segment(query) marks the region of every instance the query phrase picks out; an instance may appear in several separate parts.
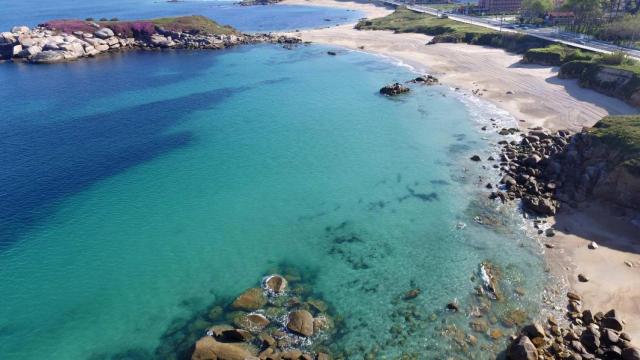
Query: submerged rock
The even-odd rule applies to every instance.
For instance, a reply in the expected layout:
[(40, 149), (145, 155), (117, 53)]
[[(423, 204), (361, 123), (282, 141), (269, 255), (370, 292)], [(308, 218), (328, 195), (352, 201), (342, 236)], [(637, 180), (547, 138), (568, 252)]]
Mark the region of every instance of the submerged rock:
[(409, 300), (414, 299), (419, 296), (420, 292), (421, 294), (421, 290), (420, 288), (416, 288), (410, 290), (403, 295), (403, 300)]
[(508, 352), (508, 356), (510, 360), (538, 360), (538, 352), (535, 346), (527, 336), (520, 336), (517, 340), (513, 342), (509, 348)]
[(235, 309), (250, 311), (256, 310), (262, 307), (267, 303), (267, 299), (263, 292), (262, 288), (252, 288), (247, 290), (235, 299), (231, 305)]
[(205, 336), (196, 342), (193, 353), (191, 357), (192, 360), (243, 360), (255, 358), (256, 353), (248, 350), (250, 349), (242, 344), (228, 343), (223, 343), (216, 341), (213, 337)]

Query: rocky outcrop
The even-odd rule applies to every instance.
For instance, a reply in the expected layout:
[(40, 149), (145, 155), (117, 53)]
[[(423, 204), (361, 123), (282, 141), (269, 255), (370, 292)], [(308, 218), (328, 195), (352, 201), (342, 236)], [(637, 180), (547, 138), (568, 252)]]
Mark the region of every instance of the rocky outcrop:
[(155, 33), (149, 34), (145, 33), (136, 37), (128, 37), (109, 28), (103, 27), (96, 23), (85, 23), (81, 21), (84, 31), (74, 31), (70, 34), (43, 25), (30, 29), (24, 26), (14, 27), (11, 32), (0, 33), (0, 60), (20, 60), (39, 64), (64, 62), (98, 55), (104, 53), (136, 49), (221, 49), (243, 44), (264, 43), (295, 44), (301, 42), (300, 38), (290, 36), (271, 34), (207, 34), (200, 32), (186, 32), (168, 31), (159, 26), (154, 29)]
[(574, 135), (563, 156), (555, 161), (562, 170), (560, 177), (564, 182), (565, 191), (560, 195), (563, 200), (579, 202), (589, 199), (595, 199), (612, 203), (625, 207), (640, 210), (640, 173), (638, 173), (636, 161), (638, 155), (612, 144), (588, 131)]
[[(190, 339), (187, 353), (181, 358), (190, 356), (192, 360), (204, 360), (293, 359), (297, 360), (306, 359), (330, 359), (327, 346), (335, 341), (336, 329), (334, 318), (330, 313), (327, 304), (317, 297), (311, 297), (311, 291), (307, 284), (301, 282), (300, 277), (274, 274), (263, 278), (260, 288), (256, 287), (245, 290), (230, 304), (218, 304), (203, 318), (199, 318), (184, 328), (200, 328), (201, 333), (190, 334), (185, 338)], [(171, 339), (168, 346), (168, 353), (171, 354), (171, 344), (182, 341)], [(163, 353), (157, 353), (157, 358), (166, 358)], [(201, 337), (193, 345), (195, 335)]]
[(574, 78), (578, 79), (581, 86), (593, 89), (597, 91), (623, 100), (636, 107), (640, 107), (640, 74), (629, 70), (619, 68), (595, 63), (587, 61), (572, 61), (562, 65), (558, 76), (561, 78)]
[[(632, 138), (640, 126), (640, 121), (635, 117), (607, 117), (590, 129), (586, 129), (580, 133), (572, 135), (567, 131), (547, 132), (538, 127), (522, 137), (520, 141), (501, 141), (502, 151), (500, 162), (493, 166), (499, 168), (503, 175), (501, 182), (502, 190), (493, 191), (489, 196), (504, 201), (516, 199), (522, 199), (523, 208), (527, 211), (541, 216), (554, 216), (562, 202), (571, 204), (591, 200), (603, 201), (640, 211), (640, 150)], [(609, 126), (622, 126), (617, 124), (622, 121), (627, 128), (622, 128), (607, 133)]]
[(574, 293), (567, 293), (568, 301), (569, 299), (567, 318), (570, 323), (562, 328), (557, 321), (550, 317), (546, 324), (546, 328), (540, 324), (531, 324), (522, 328), (519, 336), (512, 341), (507, 351), (509, 360), (562, 359), (598, 359), (619, 360), (638, 359), (639, 350), (631, 345), (629, 334), (624, 333), (623, 323), (617, 316), (615, 310), (611, 310), (606, 313), (599, 312), (594, 314), (589, 310), (582, 310), (580, 296)]
[(409, 92), (410, 90), (409, 88), (399, 83), (393, 83), (395, 84), (390, 84), (385, 86), (381, 88), (379, 92), (384, 95), (389, 96), (393, 96)]

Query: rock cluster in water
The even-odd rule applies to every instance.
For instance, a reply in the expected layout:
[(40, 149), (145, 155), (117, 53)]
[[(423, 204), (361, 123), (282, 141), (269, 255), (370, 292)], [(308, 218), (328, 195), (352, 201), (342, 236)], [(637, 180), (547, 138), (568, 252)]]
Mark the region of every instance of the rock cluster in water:
[(265, 5), (269, 5), (276, 4), (282, 1), (283, 0), (243, 0), (238, 3), (242, 6), (246, 6)]
[(16, 26), (9, 32), (0, 32), (0, 59), (25, 60), (32, 63), (55, 63), (69, 61), (87, 57), (92, 57), (102, 53), (134, 49), (221, 49), (241, 44), (262, 43), (270, 43), (293, 44), (301, 42), (300, 38), (285, 35), (265, 34), (236, 34), (218, 35), (172, 31), (156, 28), (156, 32), (147, 36), (135, 38), (116, 33), (111, 28), (103, 27), (94, 22), (89, 24), (96, 30), (92, 32), (82, 31), (67, 33), (41, 26), (36, 27), (31, 29), (25, 26)]
[[(409, 92), (410, 88), (406, 86), (399, 83), (394, 83), (383, 86), (379, 91), (382, 94), (388, 96), (393, 96), (398, 95)], [(406, 82), (409, 83), (428, 85), (435, 85), (439, 83), (438, 79), (431, 75), (423, 75), (416, 78)]]
[(544, 326), (538, 323), (531, 324), (522, 328), (518, 336), (514, 337), (507, 350), (508, 358), (512, 360), (567, 359), (575, 360), (588, 359), (627, 360), (640, 360), (640, 350), (630, 345), (631, 338), (624, 331), (624, 323), (617, 315), (615, 310), (611, 310), (606, 313), (599, 312), (594, 314), (591, 310), (582, 310), (580, 295), (570, 292), (567, 295), (569, 301), (567, 317), (570, 322), (568, 326), (562, 326), (554, 318), (550, 317)]
[(409, 92), (410, 90), (409, 88), (399, 83), (396, 83), (392, 84), (386, 85), (381, 88), (379, 92), (384, 95), (389, 96), (393, 96)]
[[(243, 360), (250, 359), (273, 360), (326, 360), (330, 358), (327, 350), (321, 344), (330, 340), (336, 329), (333, 317), (328, 314), (328, 305), (320, 299), (304, 296), (305, 292), (298, 288), (290, 288), (288, 280), (283, 276), (275, 274), (264, 278), (260, 287), (250, 288), (238, 296), (228, 307), (229, 311), (226, 316), (226, 320), (208, 328), (205, 335), (195, 342), (191, 356), (192, 360)], [(224, 309), (220, 308), (218, 312), (222, 313)]]

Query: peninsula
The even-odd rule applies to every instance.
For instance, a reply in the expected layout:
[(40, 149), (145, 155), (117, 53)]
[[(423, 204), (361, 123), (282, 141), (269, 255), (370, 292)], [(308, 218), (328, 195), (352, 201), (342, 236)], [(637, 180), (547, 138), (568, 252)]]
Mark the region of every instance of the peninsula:
[(135, 49), (221, 49), (241, 44), (264, 43), (296, 43), (300, 41), (297, 37), (284, 35), (264, 34), (243, 34), (228, 26), (221, 26), (214, 21), (202, 16), (185, 16), (179, 17), (132, 21), (95, 21), (91, 19), (81, 20), (54, 20), (46, 22), (32, 29), (26, 26), (15, 26), (8, 32), (0, 32), (0, 60), (26, 61), (32, 63), (57, 63), (95, 56), (104, 53)]

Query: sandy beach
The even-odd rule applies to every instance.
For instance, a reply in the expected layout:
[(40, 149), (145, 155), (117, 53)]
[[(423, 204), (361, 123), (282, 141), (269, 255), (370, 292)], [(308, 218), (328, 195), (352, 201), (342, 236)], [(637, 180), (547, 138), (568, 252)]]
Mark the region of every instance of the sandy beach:
[[(303, 40), (337, 46), (393, 58), (411, 66), (417, 71), (434, 74), (443, 84), (469, 92), (477, 90), (478, 95), (510, 113), (521, 122), (522, 127), (542, 126), (548, 129), (567, 129), (578, 131), (585, 126), (591, 126), (607, 114), (638, 114), (638, 110), (621, 101), (578, 86), (577, 81), (557, 79), (558, 68), (520, 64), (521, 55), (508, 53), (499, 49), (462, 44), (447, 44), (425, 45), (432, 37), (419, 34), (396, 34), (385, 31), (358, 31), (350, 24), (322, 29), (300, 31)], [(558, 234), (543, 241), (554, 245), (554, 249), (545, 249), (550, 268), (566, 282), (567, 286), (583, 296), (585, 307), (596, 311), (606, 311), (614, 307), (627, 323), (626, 329), (636, 345), (640, 342), (640, 238), (637, 234), (640, 228), (631, 224), (630, 219), (622, 214), (602, 213), (599, 207), (566, 210), (557, 218)], [(340, 7), (361, 11), (368, 19), (388, 15), (393, 10), (368, 3), (327, 0), (284, 0), (286, 4)], [(588, 282), (578, 282), (577, 276), (580, 272), (590, 278)], [(592, 240), (600, 245), (596, 251), (587, 247)]]
[[(636, 109), (619, 100), (599, 94), (591, 90), (580, 88), (575, 80), (561, 80), (556, 77), (557, 68), (520, 64), (521, 55), (508, 53), (500, 49), (462, 44), (447, 44), (425, 45), (432, 37), (420, 34), (397, 34), (385, 31), (357, 31), (351, 24), (327, 28), (301, 31), (302, 40), (333, 45), (390, 57), (408, 64), (418, 71), (433, 74), (445, 84), (470, 91), (479, 90), (478, 95), (506, 110), (519, 120), (523, 120), (525, 126), (541, 126), (551, 129), (570, 129), (576, 131), (585, 126), (590, 126), (607, 114), (622, 114), (639, 113)], [(361, 11), (368, 18), (382, 17), (390, 13), (391, 9), (371, 4), (329, 0), (284, 0), (285, 4), (341, 7)]]

